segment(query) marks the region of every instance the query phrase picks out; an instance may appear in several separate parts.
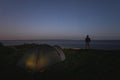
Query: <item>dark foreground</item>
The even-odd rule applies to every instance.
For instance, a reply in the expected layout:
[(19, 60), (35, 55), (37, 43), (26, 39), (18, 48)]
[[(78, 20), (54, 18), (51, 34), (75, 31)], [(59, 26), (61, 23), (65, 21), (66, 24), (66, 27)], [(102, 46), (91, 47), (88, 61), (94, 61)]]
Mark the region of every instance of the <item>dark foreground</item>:
[(1, 46), (0, 51), (0, 80), (6, 80), (4, 79), (10, 80), (14, 79), (19, 80), (105, 80), (114, 79), (112, 80), (120, 79), (119, 75), (120, 73), (120, 51), (113, 51), (95, 50), (82, 50), (64, 49), (65, 54), (66, 56), (66, 60), (63, 62), (61, 62), (52, 66), (47, 70), (41, 73), (39, 72), (35, 73), (26, 71), (26, 70), (19, 68), (16, 64), (18, 61), (22, 56), (21, 51), (23, 50), (24, 52), (25, 48), (21, 47), (16, 47), (20, 49), (20, 51), (16, 51), (19, 53), (16, 53), (13, 48), (2, 48)]

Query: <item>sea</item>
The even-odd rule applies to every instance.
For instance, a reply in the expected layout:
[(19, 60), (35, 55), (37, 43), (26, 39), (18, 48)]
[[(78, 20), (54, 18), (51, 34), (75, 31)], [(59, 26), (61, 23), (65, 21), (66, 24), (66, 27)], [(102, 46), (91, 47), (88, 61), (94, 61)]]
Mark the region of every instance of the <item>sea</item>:
[[(79, 48), (84, 49), (85, 47), (85, 41), (83, 40), (1, 40), (0, 42), (1, 42), (6, 46), (18, 45), (27, 44), (33, 44), (31, 43), (40, 44), (48, 44), (52, 46), (57, 45), (61, 46), (63, 48)], [(90, 44), (91, 48), (91, 49), (95, 49), (110, 50), (120, 50), (120, 40), (92, 40)]]

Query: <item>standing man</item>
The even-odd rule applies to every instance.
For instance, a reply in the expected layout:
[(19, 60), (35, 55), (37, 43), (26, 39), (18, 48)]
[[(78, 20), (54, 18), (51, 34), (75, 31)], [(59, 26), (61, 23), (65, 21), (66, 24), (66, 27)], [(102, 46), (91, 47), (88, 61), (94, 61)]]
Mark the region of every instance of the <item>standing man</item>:
[(90, 47), (90, 44), (91, 40), (88, 34), (85, 39), (85, 44), (86, 42), (85, 47), (87, 49), (91, 48)]

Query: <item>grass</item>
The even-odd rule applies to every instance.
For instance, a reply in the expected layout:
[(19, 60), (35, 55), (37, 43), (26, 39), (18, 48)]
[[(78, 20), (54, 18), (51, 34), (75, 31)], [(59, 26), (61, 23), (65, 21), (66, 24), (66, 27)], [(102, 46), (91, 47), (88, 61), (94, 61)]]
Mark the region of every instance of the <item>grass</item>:
[[(65, 57), (66, 55), (66, 60), (62, 62), (56, 64), (50, 67), (49, 69), (42, 73), (35, 73), (27, 72), (27, 71), (16, 66), (16, 64), (20, 58), (21, 58), (23, 54), (22, 52), (22, 48), (19, 49), (21, 50), (16, 53), (12, 50), (10, 50), (7, 48), (0, 48), (0, 64), (1, 62), (0, 69), (0, 76), (6, 78), (13, 79), (17, 79), (22, 80), (20, 79), (27, 80), (36, 80), (40, 79), (47, 80), (67, 80), (105, 80), (119, 78), (120, 70), (120, 51), (113, 51), (97, 50), (93, 50), (75, 49), (77, 50), (71, 49), (64, 49)], [(8, 50), (10, 51), (7, 51)]]

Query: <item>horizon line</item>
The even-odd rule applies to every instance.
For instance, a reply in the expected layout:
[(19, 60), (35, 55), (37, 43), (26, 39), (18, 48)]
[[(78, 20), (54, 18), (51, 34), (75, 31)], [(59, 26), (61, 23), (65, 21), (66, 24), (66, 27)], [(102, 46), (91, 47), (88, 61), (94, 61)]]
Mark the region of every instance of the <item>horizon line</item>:
[[(85, 40), (83, 39), (22, 39), (24, 40), (16, 39), (17, 40), (14, 39), (12, 40), (0, 40), (1, 41), (33, 41), (46, 40), (75, 40), (79, 41), (80, 40)], [(92, 39), (95, 40), (120, 40), (120, 39)]]

